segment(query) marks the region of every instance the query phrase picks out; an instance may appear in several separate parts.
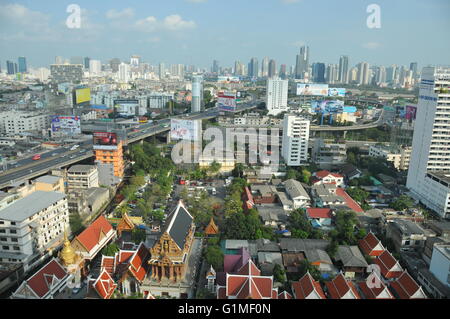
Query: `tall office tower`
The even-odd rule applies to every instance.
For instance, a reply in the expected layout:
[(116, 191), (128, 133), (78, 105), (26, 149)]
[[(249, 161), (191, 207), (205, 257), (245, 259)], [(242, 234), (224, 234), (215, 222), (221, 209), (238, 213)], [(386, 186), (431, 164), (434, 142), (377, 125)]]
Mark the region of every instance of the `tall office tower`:
[(313, 63), (312, 66), (312, 78), (313, 82), (320, 83), (325, 83), (325, 64), (323, 63)]
[(358, 68), (356, 67), (354, 67), (350, 69), (349, 74), (349, 83), (353, 83), (357, 82)]
[(27, 67), (26, 58), (24, 57), (19, 57), (18, 60), (18, 72), (21, 73), (26, 73), (27, 71)]
[(163, 63), (159, 63), (158, 73), (160, 80), (164, 79), (165, 77), (165, 72), (166, 72), (165, 68), (165, 64)]
[(89, 65), (89, 73), (92, 75), (100, 75), (101, 73), (101, 61), (99, 60), (90, 60)]
[(341, 56), (339, 62), (339, 68), (338, 81), (343, 84), (347, 84), (349, 81), (348, 76), (349, 78), (348, 70), (349, 64), (349, 60), (348, 56)]
[(195, 75), (193, 76), (192, 85), (192, 94), (191, 111), (192, 113), (199, 112), (203, 109), (203, 76), (201, 75)]
[(281, 79), (286, 79), (288, 75), (287, 71), (287, 67), (286, 64), (282, 64), (280, 67), (279, 74)]
[(380, 66), (377, 71), (376, 76), (376, 83), (379, 84), (377, 85), (386, 83), (386, 68), (384, 66)]
[(369, 85), (370, 77), (369, 71), (370, 72), (369, 68), (369, 64), (365, 62), (362, 62), (358, 64), (358, 68), (357, 81), (359, 85)]
[(338, 65), (334, 64), (329, 64), (326, 69), (326, 74), (325, 79), (327, 83), (332, 84), (336, 83), (338, 80), (338, 75), (339, 77), (338, 70)]
[(56, 56), (55, 59), (55, 64), (64, 64), (64, 58), (60, 56)]
[(120, 63), (118, 67), (118, 78), (119, 82), (124, 83), (128, 83), (130, 79), (130, 65), (126, 63)]
[(171, 75), (176, 76), (182, 78), (184, 77), (184, 65), (182, 64), (173, 64), (175, 65), (171, 65)]
[(7, 69), (7, 73), (8, 75), (12, 75), (16, 73), (15, 71), (14, 62), (10, 61), (6, 61)]
[(79, 56), (74, 56), (76, 57), (71, 57), (70, 60), (70, 64), (80, 64), (84, 65), (83, 57)]
[(414, 78), (417, 77), (418, 63), (416, 62), (412, 62), (411, 64), (410, 62), (410, 67), (409, 69), (413, 72), (413, 76)]
[(278, 78), (272, 78), (267, 80), (266, 97), (266, 107), (270, 115), (276, 115), (280, 113), (288, 110), (288, 106), (287, 102), (288, 98), (288, 80), (282, 80)]
[(422, 71), (417, 110), (410, 161), (406, 185), (415, 197), (428, 207), (444, 218), (450, 218), (450, 104), (450, 68), (436, 67), (425, 67)]
[(273, 59), (272, 58), (269, 62), (268, 75), (269, 77), (273, 77), (277, 75), (276, 65), (276, 61)]
[(137, 67), (139, 66), (141, 61), (141, 57), (136, 55), (132, 55), (134, 56), (131, 56), (130, 61), (130, 66), (133, 67)]
[(258, 59), (254, 57), (255, 58), (252, 58), (249, 64), (248, 69), (248, 75), (253, 78), (259, 77), (258, 76), (258, 70), (259, 72), (258, 65)]
[(390, 84), (394, 83), (395, 77), (397, 67), (396, 65), (392, 65), (386, 69), (386, 82), (390, 83)]
[(85, 70), (89, 70), (90, 64), (90, 58), (88, 57), (84, 57), (83, 61), (83, 65)]
[(309, 65), (309, 48), (308, 46), (304, 46), (300, 48), (300, 53), (301, 54), (297, 55), (296, 64), (295, 78), (298, 79), (305, 79), (305, 75), (308, 71)]
[(283, 122), (282, 153), (283, 158), (287, 166), (300, 166), (304, 164), (308, 161), (308, 151), (309, 131), (310, 121), (298, 116), (290, 114), (285, 114)]
[(269, 58), (268, 57), (264, 57), (262, 61), (261, 70), (261, 76), (263, 77), (267, 77), (268, 75), (269, 62)]
[(112, 58), (114, 59), (111, 59), (109, 63), (112, 71), (113, 72), (115, 73), (119, 71), (119, 66), (121, 63), (120, 59), (116, 58)]
[(239, 61), (235, 61), (234, 71), (234, 75), (243, 75), (243, 64)]
[(83, 77), (83, 65), (59, 64), (54, 64), (50, 66), (52, 82), (55, 84), (69, 82), (67, 83), (79, 84)]
[(211, 68), (212, 73), (220, 74), (219, 73), (219, 61), (217, 60), (213, 60), (212, 70)]

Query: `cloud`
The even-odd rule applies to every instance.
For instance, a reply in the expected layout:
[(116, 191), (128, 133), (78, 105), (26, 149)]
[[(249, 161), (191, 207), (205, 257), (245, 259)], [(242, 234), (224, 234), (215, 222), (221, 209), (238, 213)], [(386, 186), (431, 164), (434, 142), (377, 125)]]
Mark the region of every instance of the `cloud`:
[(195, 28), (197, 24), (193, 21), (188, 21), (184, 20), (180, 15), (176, 14), (165, 17), (162, 21), (158, 21), (154, 16), (150, 16), (144, 19), (138, 20), (135, 24), (136, 28), (141, 31), (146, 32), (153, 32), (158, 30), (167, 31), (182, 31)]
[(126, 8), (121, 11), (119, 11), (115, 9), (108, 10), (106, 13), (106, 17), (109, 19), (115, 19), (130, 18), (134, 16), (134, 9), (132, 8)]
[(366, 42), (368, 43), (364, 43), (362, 46), (367, 49), (376, 49), (380, 47), (381, 45), (381, 43), (375, 42)]

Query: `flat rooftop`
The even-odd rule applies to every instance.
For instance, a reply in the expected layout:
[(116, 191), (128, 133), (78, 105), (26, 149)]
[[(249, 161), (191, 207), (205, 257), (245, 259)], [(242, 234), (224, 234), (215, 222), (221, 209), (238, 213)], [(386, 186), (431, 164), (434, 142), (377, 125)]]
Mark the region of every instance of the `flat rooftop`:
[(80, 172), (87, 173), (95, 169), (95, 165), (73, 165), (73, 166), (69, 168), (68, 173), (76, 173)]
[(49, 175), (45, 175), (40, 177), (35, 180), (37, 182), (50, 184), (54, 184), (59, 181), (61, 177), (57, 176)]
[(0, 211), (0, 219), (9, 221), (20, 222), (32, 216), (66, 197), (66, 195), (62, 193), (58, 192), (53, 192), (35, 191), (29, 195), (16, 201), (10, 205), (1, 210)]

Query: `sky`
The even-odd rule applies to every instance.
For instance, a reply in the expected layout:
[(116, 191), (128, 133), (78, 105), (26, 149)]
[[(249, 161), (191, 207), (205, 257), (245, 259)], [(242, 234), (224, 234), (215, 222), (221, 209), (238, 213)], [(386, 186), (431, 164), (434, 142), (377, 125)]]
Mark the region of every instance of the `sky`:
[[(237, 59), (246, 64), (253, 56), (260, 60), (266, 56), (275, 60), (280, 64), (294, 65), (300, 46), (305, 44), (310, 47), (310, 62), (338, 63), (340, 55), (349, 55), (351, 66), (363, 61), (376, 65), (407, 65), (411, 62), (418, 62), (420, 67), (427, 65), (450, 65), (450, 43), (448, 34), (450, 30), (450, 0), (444, 0), (248, 0), (68, 0), (42, 0), (16, 1), (0, 0), (0, 64), (3, 70), (8, 59), (17, 62), (17, 56), (26, 56), (29, 67), (48, 67), (58, 55), (67, 58), (74, 56), (86, 56), (106, 62), (115, 57), (127, 62), (132, 54), (140, 55), (143, 61), (155, 65), (161, 62), (168, 64), (180, 63), (210, 68), (214, 59), (218, 60), (221, 67), (231, 67)], [(80, 28), (67, 28), (66, 21), (71, 14), (66, 8), (72, 3), (81, 7), (81, 19)], [(380, 28), (368, 28), (367, 21), (372, 12), (367, 13), (367, 6), (377, 4), (380, 9)]]

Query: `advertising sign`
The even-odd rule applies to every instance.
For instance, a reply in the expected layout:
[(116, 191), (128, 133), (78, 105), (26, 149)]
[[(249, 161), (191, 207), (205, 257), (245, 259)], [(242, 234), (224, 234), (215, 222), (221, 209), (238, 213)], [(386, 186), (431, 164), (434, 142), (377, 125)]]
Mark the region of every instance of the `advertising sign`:
[(220, 92), (218, 95), (218, 107), (220, 111), (224, 111), (231, 112), (235, 111), (237, 106), (237, 101), (236, 96), (234, 93), (228, 92)]
[(171, 126), (170, 135), (171, 139), (176, 140), (187, 140), (194, 141), (198, 140), (200, 135), (201, 125), (201, 121), (195, 120), (171, 119)]
[(406, 105), (406, 109), (405, 118), (408, 120), (415, 120), (416, 118), (417, 111), (417, 107), (415, 106), (408, 105), (407, 107)]
[(61, 132), (68, 135), (78, 134), (82, 134), (81, 133), (80, 117), (76, 116), (52, 116), (51, 122), (51, 126), (52, 132)]
[(342, 113), (344, 110), (344, 103), (343, 101), (335, 100), (324, 100), (320, 101), (312, 101), (311, 104), (311, 111), (315, 113)]
[(218, 76), (217, 82), (220, 83), (240, 83), (240, 78), (237, 76)]
[(89, 102), (90, 102), (91, 98), (90, 92), (90, 88), (78, 88), (80, 89), (75, 89), (75, 100), (77, 105), (82, 103)]
[(303, 95), (322, 96), (328, 96), (329, 92), (328, 84), (306, 84), (298, 83), (297, 86), (297, 95)]
[(117, 135), (116, 133), (106, 132), (94, 132), (93, 135), (93, 147), (94, 149), (105, 150), (117, 150), (118, 148), (118, 140)]
[(344, 88), (329, 88), (328, 92), (328, 96), (333, 97), (345, 97), (346, 93), (346, 89)]
[(129, 116), (134, 116), (139, 114), (136, 113), (139, 107), (139, 100), (135, 99), (116, 99), (118, 100), (114, 100), (114, 105), (116, 112), (120, 114), (120, 115)]

